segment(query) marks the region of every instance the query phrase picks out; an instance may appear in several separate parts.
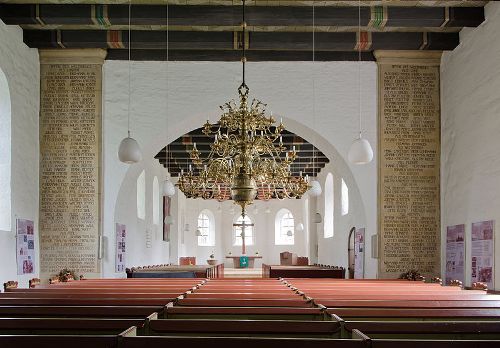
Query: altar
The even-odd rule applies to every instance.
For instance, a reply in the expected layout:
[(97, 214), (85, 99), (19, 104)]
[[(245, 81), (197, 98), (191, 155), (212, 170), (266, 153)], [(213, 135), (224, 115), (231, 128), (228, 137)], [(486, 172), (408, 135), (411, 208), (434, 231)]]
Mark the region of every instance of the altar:
[[(252, 256), (248, 256), (244, 255), (245, 256), (248, 258), (248, 268), (254, 268), (255, 260), (256, 259), (260, 259), (263, 257), (261, 256), (256, 255)], [(236, 268), (245, 268), (240, 265), (240, 257), (242, 256), (226, 256), (226, 258), (231, 259), (233, 259), (233, 267)]]

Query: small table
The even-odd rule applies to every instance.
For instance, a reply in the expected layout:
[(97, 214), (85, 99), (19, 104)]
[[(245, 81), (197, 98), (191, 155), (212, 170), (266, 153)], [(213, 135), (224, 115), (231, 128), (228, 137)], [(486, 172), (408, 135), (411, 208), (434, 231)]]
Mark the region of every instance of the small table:
[(263, 257), (261, 256), (254, 255), (254, 256), (241, 255), (239, 256), (226, 256), (226, 258), (231, 259), (233, 259), (233, 267), (236, 268), (243, 268), (241, 267), (240, 266), (240, 256), (247, 256), (248, 258), (248, 268), (254, 268), (255, 259), (260, 259)]

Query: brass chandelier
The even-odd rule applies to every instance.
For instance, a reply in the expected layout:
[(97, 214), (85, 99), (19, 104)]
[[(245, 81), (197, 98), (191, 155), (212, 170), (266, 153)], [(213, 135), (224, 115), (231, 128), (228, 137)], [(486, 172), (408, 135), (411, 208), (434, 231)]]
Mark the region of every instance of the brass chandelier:
[(185, 173), (182, 169), (177, 184), (180, 190), (189, 198), (215, 199), (221, 201), (231, 199), (242, 208), (242, 215), (246, 214), (246, 206), (253, 203), (255, 198), (266, 200), (272, 199), (299, 198), (309, 189), (309, 177), (301, 175), (293, 176), (290, 168), (297, 156), (295, 146), (290, 150), (283, 145), (281, 133), (285, 128), (282, 122), (275, 126), (276, 121), (272, 116), (266, 116), (265, 104), (255, 99), (248, 101), (249, 89), (245, 82), (245, 32), (246, 28), (245, 15), (245, 1), (243, 0), (242, 13), (242, 67), (243, 83), (238, 87), (239, 102), (231, 101), (221, 106), (223, 112), (217, 124), (212, 124), (208, 121), (203, 127), (203, 134), (214, 139), (208, 155), (203, 159), (195, 143), (190, 151), (190, 158), (193, 163)]

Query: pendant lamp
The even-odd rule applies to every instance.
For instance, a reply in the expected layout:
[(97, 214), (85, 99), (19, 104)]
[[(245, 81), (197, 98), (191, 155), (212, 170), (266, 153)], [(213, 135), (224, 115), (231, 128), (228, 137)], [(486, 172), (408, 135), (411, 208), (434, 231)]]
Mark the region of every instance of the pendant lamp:
[(165, 224), (172, 225), (174, 224), (174, 221), (173, 216), (169, 215), (167, 215), (164, 220)]
[(318, 212), (316, 212), (313, 219), (314, 223), (321, 223), (322, 221), (322, 215)]
[(310, 182), (310, 186), (311, 186), (308, 192), (311, 197), (316, 197), (321, 195), (322, 194), (322, 190), (321, 185), (317, 180), (313, 180)]
[(361, 64), (361, 27), (360, 20), (361, 14), (360, 7), (361, 9), (360, 1), (358, 1), (358, 68), (358, 101), (359, 123), (359, 136), (352, 144), (348, 153), (348, 159), (351, 163), (356, 164), (366, 164), (372, 161), (373, 157), (373, 151), (369, 141), (362, 137), (361, 116), (361, 70), (360, 72)]
[(131, 71), (130, 72), (131, 57), (131, 1), (129, 1), (129, 16), (128, 21), (129, 26), (128, 30), (129, 32), (128, 55), (128, 127), (128, 136), (122, 140), (119, 146), (118, 155), (120, 161), (129, 164), (136, 163), (142, 160), (142, 154), (139, 146), (136, 140), (130, 136), (130, 102), (131, 96), (130, 81)]
[(303, 223), (300, 223), (295, 226), (295, 230), (298, 232), (300, 232), (304, 231), (304, 227)]

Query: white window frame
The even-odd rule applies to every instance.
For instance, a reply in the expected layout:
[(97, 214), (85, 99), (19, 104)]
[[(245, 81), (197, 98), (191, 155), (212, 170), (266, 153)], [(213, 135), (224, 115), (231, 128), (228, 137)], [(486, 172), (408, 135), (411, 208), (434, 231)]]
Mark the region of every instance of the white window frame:
[(197, 236), (197, 242), (198, 246), (215, 246), (215, 218), (213, 214), (210, 210), (205, 209), (201, 211), (197, 218), (197, 229), (201, 231), (201, 236)]
[(140, 174), (137, 179), (137, 217), (140, 219), (145, 220), (146, 216), (146, 177), (145, 170), (143, 170)]
[[(295, 220), (293, 215), (290, 210), (283, 208), (278, 211), (275, 218), (275, 245), (294, 245), (295, 240), (294, 239), (295, 235), (294, 230), (295, 232)], [(289, 230), (292, 232), (292, 236), (288, 236), (287, 233)]]
[(324, 230), (324, 238), (332, 238), (334, 235), (334, 179), (332, 173), (328, 173), (325, 180), (324, 211), (324, 222), (323, 226)]
[(349, 189), (344, 179), (342, 177), (341, 184), (341, 215), (344, 216), (348, 214), (349, 212)]

